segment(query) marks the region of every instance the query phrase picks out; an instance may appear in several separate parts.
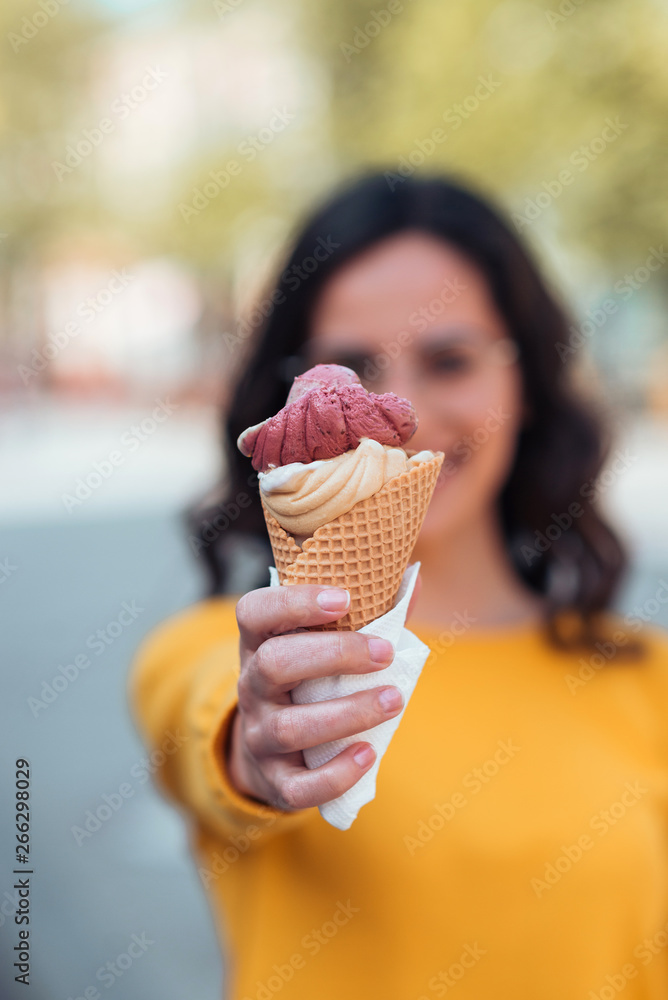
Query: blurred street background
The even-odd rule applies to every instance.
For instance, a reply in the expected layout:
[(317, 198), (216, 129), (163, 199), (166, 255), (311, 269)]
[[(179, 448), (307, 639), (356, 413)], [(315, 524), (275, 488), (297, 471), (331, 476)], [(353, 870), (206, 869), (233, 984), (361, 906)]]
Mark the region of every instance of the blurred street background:
[[(668, 463), (668, 203), (665, 186), (668, 141), (668, 4), (663, 0), (380, 0), (375, 6), (356, 0), (310, 4), (305, 0), (4, 0), (0, 12), (0, 552), (2, 802), (12, 803), (15, 758), (31, 760), (34, 853), (32, 1000), (75, 1000), (101, 984), (96, 972), (126, 953), (134, 934), (152, 944), (108, 985), (124, 1000), (215, 1000), (224, 972), (182, 821), (145, 780), (144, 753), (128, 714), (125, 677), (138, 642), (156, 623), (204, 595), (205, 579), (184, 525), (183, 510), (220, 480), (219, 413), (266, 303), (266, 291), (302, 213), (336, 183), (369, 166), (385, 169), (391, 186), (417, 170), (452, 172), (495, 196), (534, 251), (573, 316), (569, 344), (584, 384), (606, 410), (616, 435), (613, 450), (623, 455), (600, 498), (630, 547), (634, 565), (618, 603), (624, 613), (640, 606), (655, 624), (668, 624)], [(7, 805), (0, 820), (0, 996), (23, 996), (14, 979), (13, 810)], [(100, 629), (106, 638), (89, 667), (44, 703), (44, 691)], [(126, 781), (134, 792), (90, 838), (72, 832)]]

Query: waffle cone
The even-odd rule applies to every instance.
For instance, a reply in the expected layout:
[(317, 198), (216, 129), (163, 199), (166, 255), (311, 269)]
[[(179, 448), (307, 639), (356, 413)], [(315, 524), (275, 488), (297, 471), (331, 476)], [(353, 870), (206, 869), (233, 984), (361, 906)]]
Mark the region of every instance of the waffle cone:
[(263, 503), (263, 508), (280, 584), (323, 584), (347, 589), (351, 595), (350, 609), (344, 617), (329, 625), (318, 626), (318, 630), (357, 630), (384, 614), (392, 607), (419, 533), (432, 495), (444, 456), (439, 451), (434, 457), (393, 478), (373, 496), (356, 504), (351, 510), (320, 527), (299, 547), (292, 536), (281, 527)]

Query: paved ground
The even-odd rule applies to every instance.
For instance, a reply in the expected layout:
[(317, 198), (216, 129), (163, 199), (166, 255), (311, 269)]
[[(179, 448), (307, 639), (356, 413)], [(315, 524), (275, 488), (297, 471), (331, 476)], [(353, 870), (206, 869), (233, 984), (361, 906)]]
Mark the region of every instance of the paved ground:
[[(203, 489), (216, 467), (215, 431), (209, 415), (187, 415), (160, 429), (76, 514), (67, 514), (60, 494), (116, 444), (134, 418), (133, 414), (49, 413), (48, 434), (42, 417), (31, 424), (0, 419), (7, 488), (0, 502), (0, 557), (16, 567), (0, 586), (4, 654), (0, 690), (0, 730), (3, 734), (2, 802), (9, 802), (15, 757), (26, 756), (32, 763), (35, 870), (32, 901), (33, 981), (31, 1000), (77, 1000), (93, 985), (123, 1000), (219, 1000), (222, 972), (208, 911), (189, 856), (184, 824), (146, 783), (92, 836), (78, 846), (71, 830), (124, 782), (133, 782), (132, 769), (144, 753), (128, 717), (125, 690), (127, 667), (140, 638), (167, 615), (198, 598), (202, 586), (176, 513), (188, 498)], [(665, 522), (665, 499), (668, 494), (668, 432), (644, 426), (628, 436), (628, 462), (604, 497), (625, 524), (639, 562), (620, 603), (625, 609), (652, 599), (668, 574), (668, 529)], [(0, 820), (0, 991), (3, 998), (26, 996), (10, 974), (16, 931), (13, 921), (11, 811), (3, 809)], [(59, 668), (87, 649), (88, 635), (116, 620), (124, 602), (142, 609), (135, 620), (46, 708), (33, 713), (28, 698), (40, 698), (44, 681), (51, 682)], [(134, 933), (154, 943), (119, 978), (100, 982), (95, 972), (124, 953)], [(668, 603), (661, 604), (654, 620), (668, 626)]]
[[(187, 545), (178, 512), (214, 478), (218, 469), (215, 424), (210, 413), (178, 413), (164, 423), (140, 425), (153, 406), (136, 410), (81, 407), (40, 408), (0, 416), (3, 485), (0, 498), (0, 557), (17, 568), (0, 585), (4, 665), (0, 681), (0, 730), (3, 734), (2, 801), (9, 804), (16, 756), (25, 756), (32, 764), (33, 843), (35, 871), (32, 896), (33, 1000), (77, 1000), (91, 986), (124, 1000), (220, 1000), (222, 970), (208, 909), (189, 854), (185, 824), (148, 783), (140, 784), (131, 771), (145, 754), (127, 713), (126, 672), (139, 641), (158, 621), (200, 597), (203, 583)], [(13, 980), (11, 952), (14, 944), (11, 812), (3, 808), (0, 818), (0, 997), (27, 996)], [(81, 506), (68, 512), (61, 498), (113, 450), (120, 450), (125, 460)], [(136, 790), (94, 835), (78, 845), (71, 830), (126, 781)], [(27, 699), (41, 699), (43, 687), (80, 653), (89, 653), (92, 665), (35, 716)], [(124, 602), (143, 610), (101, 654), (87, 647), (88, 636), (116, 620)], [(133, 934), (153, 942), (120, 978), (95, 978), (98, 970), (126, 951)], [(137, 446), (133, 426), (150, 431)]]
[[(2, 586), (2, 611), (7, 617), (0, 698), (0, 727), (3, 734), (2, 802), (10, 802), (14, 758), (25, 755), (32, 767), (34, 878), (32, 938), (34, 950), (32, 1000), (65, 1000), (83, 997), (87, 986), (97, 986), (105, 997), (110, 980), (96, 980), (96, 971), (125, 951), (134, 933), (153, 942), (113, 986), (120, 1000), (219, 1000), (222, 974), (208, 912), (189, 854), (184, 826), (177, 814), (131, 771), (145, 754), (127, 715), (125, 684), (128, 664), (139, 639), (159, 620), (198, 597), (199, 583), (181, 538), (177, 519), (164, 514), (76, 525), (24, 527), (0, 533), (0, 552), (7, 553), (18, 569)], [(10, 857), (13, 841), (10, 811), (4, 808), (0, 822), (0, 884), (1, 912), (0, 945), (3, 969), (9, 968), (17, 928), (5, 915), (13, 912)], [(89, 653), (91, 665), (35, 717), (27, 701), (31, 696), (41, 700), (43, 681), (49, 682), (80, 653)], [(71, 828), (83, 824), (87, 810), (94, 810), (126, 781), (135, 791), (93, 836), (77, 843)], [(124, 602), (142, 612), (99, 656), (86, 646), (88, 635), (116, 620)], [(22, 988), (0, 977), (2, 997), (25, 996)]]

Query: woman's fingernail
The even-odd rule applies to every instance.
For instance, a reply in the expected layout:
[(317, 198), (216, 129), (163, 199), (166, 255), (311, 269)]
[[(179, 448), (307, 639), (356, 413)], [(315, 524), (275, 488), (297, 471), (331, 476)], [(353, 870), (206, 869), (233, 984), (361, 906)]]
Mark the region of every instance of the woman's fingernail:
[(367, 744), (357, 749), (353, 755), (355, 762), (362, 768), (366, 768), (372, 763), (375, 758), (375, 752), (371, 746)]
[(350, 601), (350, 595), (347, 590), (339, 589), (328, 589), (319, 593), (316, 599), (318, 604), (322, 610), (329, 612), (342, 611), (348, 608)]
[(378, 699), (382, 709), (386, 714), (395, 713), (403, 704), (403, 699), (399, 690), (393, 687), (389, 687), (379, 691)]
[(372, 661), (378, 663), (384, 662), (388, 664), (392, 661), (394, 654), (394, 650), (392, 645), (388, 640), (376, 637), (371, 637), (368, 641), (368, 646), (369, 656)]

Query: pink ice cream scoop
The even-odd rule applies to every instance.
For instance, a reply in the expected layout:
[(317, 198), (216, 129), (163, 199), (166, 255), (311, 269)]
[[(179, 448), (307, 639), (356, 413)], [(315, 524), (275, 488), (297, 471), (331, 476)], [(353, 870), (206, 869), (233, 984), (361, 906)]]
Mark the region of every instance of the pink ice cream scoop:
[(417, 418), (411, 402), (392, 393), (376, 394), (367, 391), (351, 369), (333, 364), (316, 366), (294, 380), (286, 405), (275, 416), (245, 431), (238, 439), (238, 445), (243, 454), (251, 457), (254, 470), (265, 472), (270, 468), (298, 462), (307, 463), (317, 460), (337, 457), (358, 446), (362, 438), (370, 438), (386, 446), (401, 447), (417, 429)]

